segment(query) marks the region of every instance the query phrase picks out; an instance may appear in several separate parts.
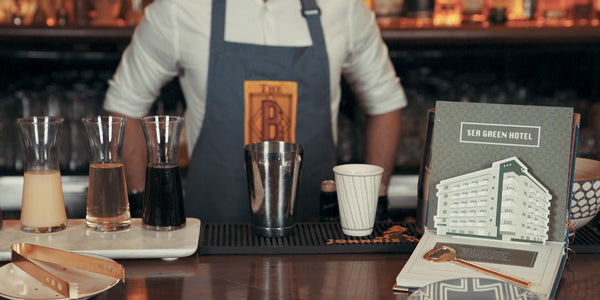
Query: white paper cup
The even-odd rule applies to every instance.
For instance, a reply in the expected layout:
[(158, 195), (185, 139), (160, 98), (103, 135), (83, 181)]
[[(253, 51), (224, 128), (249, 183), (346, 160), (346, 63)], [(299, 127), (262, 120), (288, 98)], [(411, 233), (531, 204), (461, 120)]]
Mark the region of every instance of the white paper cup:
[(346, 164), (333, 167), (335, 177), (341, 225), (344, 234), (352, 236), (365, 236), (371, 234), (374, 226), (378, 196), (383, 171), (382, 167), (366, 164)]

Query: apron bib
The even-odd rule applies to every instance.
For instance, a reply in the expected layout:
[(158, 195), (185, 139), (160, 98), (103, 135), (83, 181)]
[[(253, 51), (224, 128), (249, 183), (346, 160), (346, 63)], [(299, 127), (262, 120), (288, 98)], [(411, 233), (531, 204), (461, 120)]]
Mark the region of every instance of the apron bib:
[(304, 145), (304, 161), (296, 211), (296, 221), (313, 221), (318, 220), (320, 181), (333, 178), (332, 168), (336, 162), (332, 134), (330, 105), (329, 66), (323, 33), (320, 20), (320, 11), (314, 0), (302, 0), (303, 14), (309, 27), (313, 46), (304, 47), (267, 46), (228, 42), (224, 41), (226, 0), (213, 0), (207, 98), (205, 117), (200, 135), (192, 153), (186, 184), (185, 207), (187, 216), (200, 218), (204, 222), (238, 222), (249, 223), (251, 215), (244, 163), (244, 144), (266, 140), (283, 140)]

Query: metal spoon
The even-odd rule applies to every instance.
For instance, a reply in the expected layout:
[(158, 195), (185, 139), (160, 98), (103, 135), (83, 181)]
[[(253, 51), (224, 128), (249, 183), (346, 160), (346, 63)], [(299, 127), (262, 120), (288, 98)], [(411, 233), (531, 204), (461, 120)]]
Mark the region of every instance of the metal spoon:
[(453, 248), (446, 246), (440, 246), (431, 250), (424, 255), (423, 258), (431, 262), (446, 262), (448, 261), (458, 263), (476, 270), (482, 271), (491, 275), (493, 275), (517, 284), (521, 286), (527, 287), (527, 288), (531, 286), (531, 282), (497, 271), (472, 263), (456, 257), (456, 252)]

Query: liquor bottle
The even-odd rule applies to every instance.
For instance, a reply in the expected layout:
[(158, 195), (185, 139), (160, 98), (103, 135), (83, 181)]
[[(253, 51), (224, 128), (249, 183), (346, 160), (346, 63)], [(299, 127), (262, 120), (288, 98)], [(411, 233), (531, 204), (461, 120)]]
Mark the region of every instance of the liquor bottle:
[(387, 195), (383, 195), (378, 197), (377, 207), (376, 211), (376, 215), (375, 219), (378, 221), (384, 221), (388, 220), (389, 216), (389, 202), (388, 197)]
[(16, 3), (15, 1), (15, 7), (12, 11), (11, 18), (11, 24), (15, 26), (23, 26), (24, 24), (24, 17), (21, 6), (21, 3), (17, 1)]
[(138, 24), (141, 20), (143, 16), (143, 10), (145, 6), (147, 1), (137, 0), (120, 0), (121, 4), (119, 13), (118, 18), (121, 26), (134, 26)]
[(462, 23), (480, 23), (486, 20), (485, 4), (485, 0), (463, 0), (462, 5)]
[(537, 7), (537, 0), (508, 0), (507, 5), (507, 19), (510, 21), (519, 21), (530, 20), (534, 18)]
[(75, 0), (75, 21), (78, 26), (88, 26), (90, 22), (91, 4), (92, 3), (88, 0)]
[(538, 4), (538, 9), (536, 13), (538, 20), (543, 20), (545, 25), (561, 25), (564, 21), (568, 21), (568, 11), (572, 5), (572, 0), (540, 0)]
[(118, 16), (121, 4), (120, 1), (110, 0), (91, 0), (92, 5), (90, 23), (93, 26), (118, 26), (119, 24)]
[(574, 0), (572, 7), (570, 11), (570, 17), (574, 22), (575, 24), (580, 25), (585, 25), (593, 19), (592, 13), (593, 11), (593, 0)]
[(389, 201), (387, 191), (387, 186), (383, 184), (381, 184), (378, 196), (378, 198), (376, 210), (376, 215), (375, 217), (376, 221), (384, 221), (388, 220), (389, 216)]
[(436, 0), (435, 2), (433, 16), (433, 22), (434, 26), (460, 26), (462, 22), (462, 0)]
[(335, 181), (333, 180), (325, 180), (321, 182), (320, 201), (320, 221), (330, 222), (339, 221), (339, 210), (337, 196)]
[(507, 5), (506, 1), (502, 0), (490, 0), (488, 4), (488, 19), (491, 24), (503, 24), (507, 22)]
[(398, 18), (401, 16), (404, 4), (404, 0), (376, 0), (373, 2), (374, 6), (373, 7), (377, 18), (382, 19), (393, 19)]
[(33, 14), (32, 21), (28, 25), (40, 26), (44, 26), (48, 24), (48, 26), (54, 26), (54, 20), (53, 18), (49, 18), (49, 14), (48, 16), (46, 12), (50, 10), (46, 8), (50, 5), (47, 5), (38, 1), (36, 1), (34, 5), (36, 7)]
[(592, 24), (597, 26), (599, 22), (600, 18), (600, 0), (590, 0), (592, 1), (591, 8), (592, 9), (591, 16), (591, 20)]
[(69, 24), (70, 22), (69, 12), (67, 8), (63, 2), (59, 2), (57, 6), (56, 13), (56, 22), (57, 26), (65, 26)]
[(418, 26), (422, 26), (431, 25), (433, 18), (434, 0), (407, 0), (406, 5), (406, 9), (405, 14), (406, 18), (412, 20)]

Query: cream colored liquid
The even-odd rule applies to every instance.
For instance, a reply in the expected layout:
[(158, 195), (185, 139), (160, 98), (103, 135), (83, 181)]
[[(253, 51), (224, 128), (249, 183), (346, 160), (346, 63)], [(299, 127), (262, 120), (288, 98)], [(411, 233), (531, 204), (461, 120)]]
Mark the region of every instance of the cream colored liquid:
[(24, 173), (23, 197), (21, 213), (21, 225), (24, 227), (38, 228), (59, 227), (66, 223), (67, 218), (61, 181), (60, 172), (55, 170), (40, 170), (36, 171), (28, 171)]

